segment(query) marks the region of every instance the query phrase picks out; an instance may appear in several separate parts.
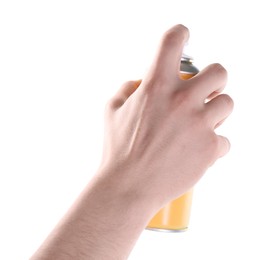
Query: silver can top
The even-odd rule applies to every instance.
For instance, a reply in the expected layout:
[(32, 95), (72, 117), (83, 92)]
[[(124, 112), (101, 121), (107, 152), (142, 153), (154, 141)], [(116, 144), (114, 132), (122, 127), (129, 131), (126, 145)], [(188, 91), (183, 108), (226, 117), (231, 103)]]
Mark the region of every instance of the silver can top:
[(189, 56), (190, 55), (183, 54), (181, 58), (180, 72), (185, 73), (192, 74), (196, 74), (200, 71), (197, 68), (193, 63), (194, 60), (193, 57)]
[(192, 64), (194, 60), (193, 61), (193, 57), (185, 54), (182, 54), (181, 61), (182, 62), (187, 62)]

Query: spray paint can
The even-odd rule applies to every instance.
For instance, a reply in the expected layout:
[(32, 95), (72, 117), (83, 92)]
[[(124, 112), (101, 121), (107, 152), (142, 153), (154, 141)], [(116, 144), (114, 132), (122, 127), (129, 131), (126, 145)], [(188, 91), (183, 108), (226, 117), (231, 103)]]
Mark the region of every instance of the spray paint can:
[[(174, 200), (169, 203), (156, 214), (151, 220), (147, 226), (147, 229), (152, 230), (158, 231), (173, 232), (179, 232), (187, 230), (189, 223), (192, 202), (193, 190), (191, 190), (186, 193), (178, 198)], [(181, 79), (186, 80), (191, 78), (199, 72), (197, 68), (193, 63), (193, 58), (187, 55), (183, 54), (181, 60), (180, 71), (180, 75)]]

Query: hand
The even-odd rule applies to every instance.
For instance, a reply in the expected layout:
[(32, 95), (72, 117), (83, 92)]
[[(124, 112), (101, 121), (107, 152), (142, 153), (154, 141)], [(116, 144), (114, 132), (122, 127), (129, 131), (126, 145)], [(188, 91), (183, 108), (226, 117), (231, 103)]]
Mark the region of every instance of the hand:
[(42, 245), (32, 257), (31, 260), (48, 259), (126, 259), (142, 231), (156, 212), (169, 201), (183, 194), (199, 180), (209, 166), (228, 152), (230, 145), (226, 138), (215, 134), (214, 129), (232, 112), (233, 102), (229, 96), (220, 93), (226, 84), (226, 71), (222, 66), (217, 64), (211, 65), (190, 80), (181, 80), (179, 76), (180, 60), (184, 44), (188, 38), (188, 30), (184, 27), (179, 25), (170, 29), (163, 37), (155, 60), (143, 81), (132, 81), (125, 83), (115, 96), (109, 101), (106, 112), (106, 125), (104, 151), (101, 166), (97, 173)]
[(130, 81), (124, 84), (121, 88), (109, 102), (106, 109), (106, 125), (104, 149), (102, 164), (106, 167), (117, 169), (109, 178), (116, 178), (119, 183), (119, 188), (126, 189), (156, 203), (156, 207), (160, 208), (166, 203), (184, 193), (193, 186), (202, 176), (207, 169), (220, 157), (225, 155), (230, 150), (230, 144), (227, 138), (218, 135), (213, 131), (233, 110), (233, 101), (228, 95), (219, 93), (224, 89), (227, 79), (227, 72), (220, 64), (211, 65), (189, 80), (182, 80), (179, 75), (181, 57), (184, 45), (188, 40), (189, 34), (187, 29), (182, 25), (178, 25), (165, 32), (155, 59), (143, 81)]

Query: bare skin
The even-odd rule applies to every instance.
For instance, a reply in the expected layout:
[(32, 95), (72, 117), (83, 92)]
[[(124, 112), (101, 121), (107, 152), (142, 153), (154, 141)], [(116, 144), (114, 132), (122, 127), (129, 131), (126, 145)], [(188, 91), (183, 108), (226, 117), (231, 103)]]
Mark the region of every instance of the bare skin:
[(58, 224), (35, 254), (31, 258), (31, 260), (47, 260), (87, 259), (92, 260), (127, 259), (139, 236), (153, 215), (169, 201), (178, 197), (194, 186), (212, 164), (219, 158), (225, 155), (230, 150), (230, 144), (227, 138), (217, 135), (214, 131), (233, 110), (233, 100), (227, 95), (221, 93), (225, 86), (227, 79), (227, 72), (220, 64), (212, 64), (190, 80), (181, 80), (179, 76), (180, 60), (184, 45), (189, 36), (188, 30), (181, 24), (173, 27), (164, 34), (154, 60), (146, 76), (142, 81), (130, 81), (124, 84), (109, 102), (106, 108), (106, 125), (103, 157), (100, 167), (92, 180), (86, 187), (64, 217)]

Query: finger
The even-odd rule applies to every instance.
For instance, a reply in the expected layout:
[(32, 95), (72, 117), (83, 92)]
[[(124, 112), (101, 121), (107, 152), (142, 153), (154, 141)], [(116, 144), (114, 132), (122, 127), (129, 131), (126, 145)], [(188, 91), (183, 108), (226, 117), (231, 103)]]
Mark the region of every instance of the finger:
[(195, 95), (201, 98), (201, 100), (210, 99), (215, 96), (222, 92), (226, 84), (227, 80), (227, 72), (223, 66), (219, 64), (215, 63), (217, 64), (212, 64), (207, 67), (192, 78), (192, 83), (194, 82), (193, 86)]
[(159, 80), (162, 82), (169, 82), (179, 77), (179, 73), (182, 53), (185, 44), (188, 40), (189, 36), (189, 31), (185, 26), (181, 25), (176, 25), (167, 31), (164, 35), (162, 39), (154, 61), (150, 68), (149, 73), (151, 79)]
[(218, 128), (219, 126), (223, 124), (226, 119), (226, 118), (220, 121), (215, 125), (214, 129)]
[(125, 82), (113, 97), (111, 100), (111, 104), (110, 102), (111, 107), (116, 108), (117, 108), (123, 105), (130, 96), (136, 91), (137, 87), (141, 84), (141, 80), (137, 80), (139, 81), (131, 81)]
[(222, 94), (212, 99), (212, 100), (205, 104), (206, 110), (207, 115), (208, 113), (208, 120), (210, 120), (212, 127), (215, 128), (219, 126), (225, 118), (227, 118), (231, 113), (233, 109), (234, 104), (232, 99), (231, 98), (231, 97), (226, 94)]
[(222, 157), (228, 153), (230, 149), (231, 145), (229, 140), (225, 137), (223, 136), (217, 135), (218, 141), (218, 155), (217, 153), (218, 158)]
[(210, 94), (206, 99), (206, 102), (208, 102), (217, 96), (222, 92), (222, 90), (220, 91), (215, 91)]

